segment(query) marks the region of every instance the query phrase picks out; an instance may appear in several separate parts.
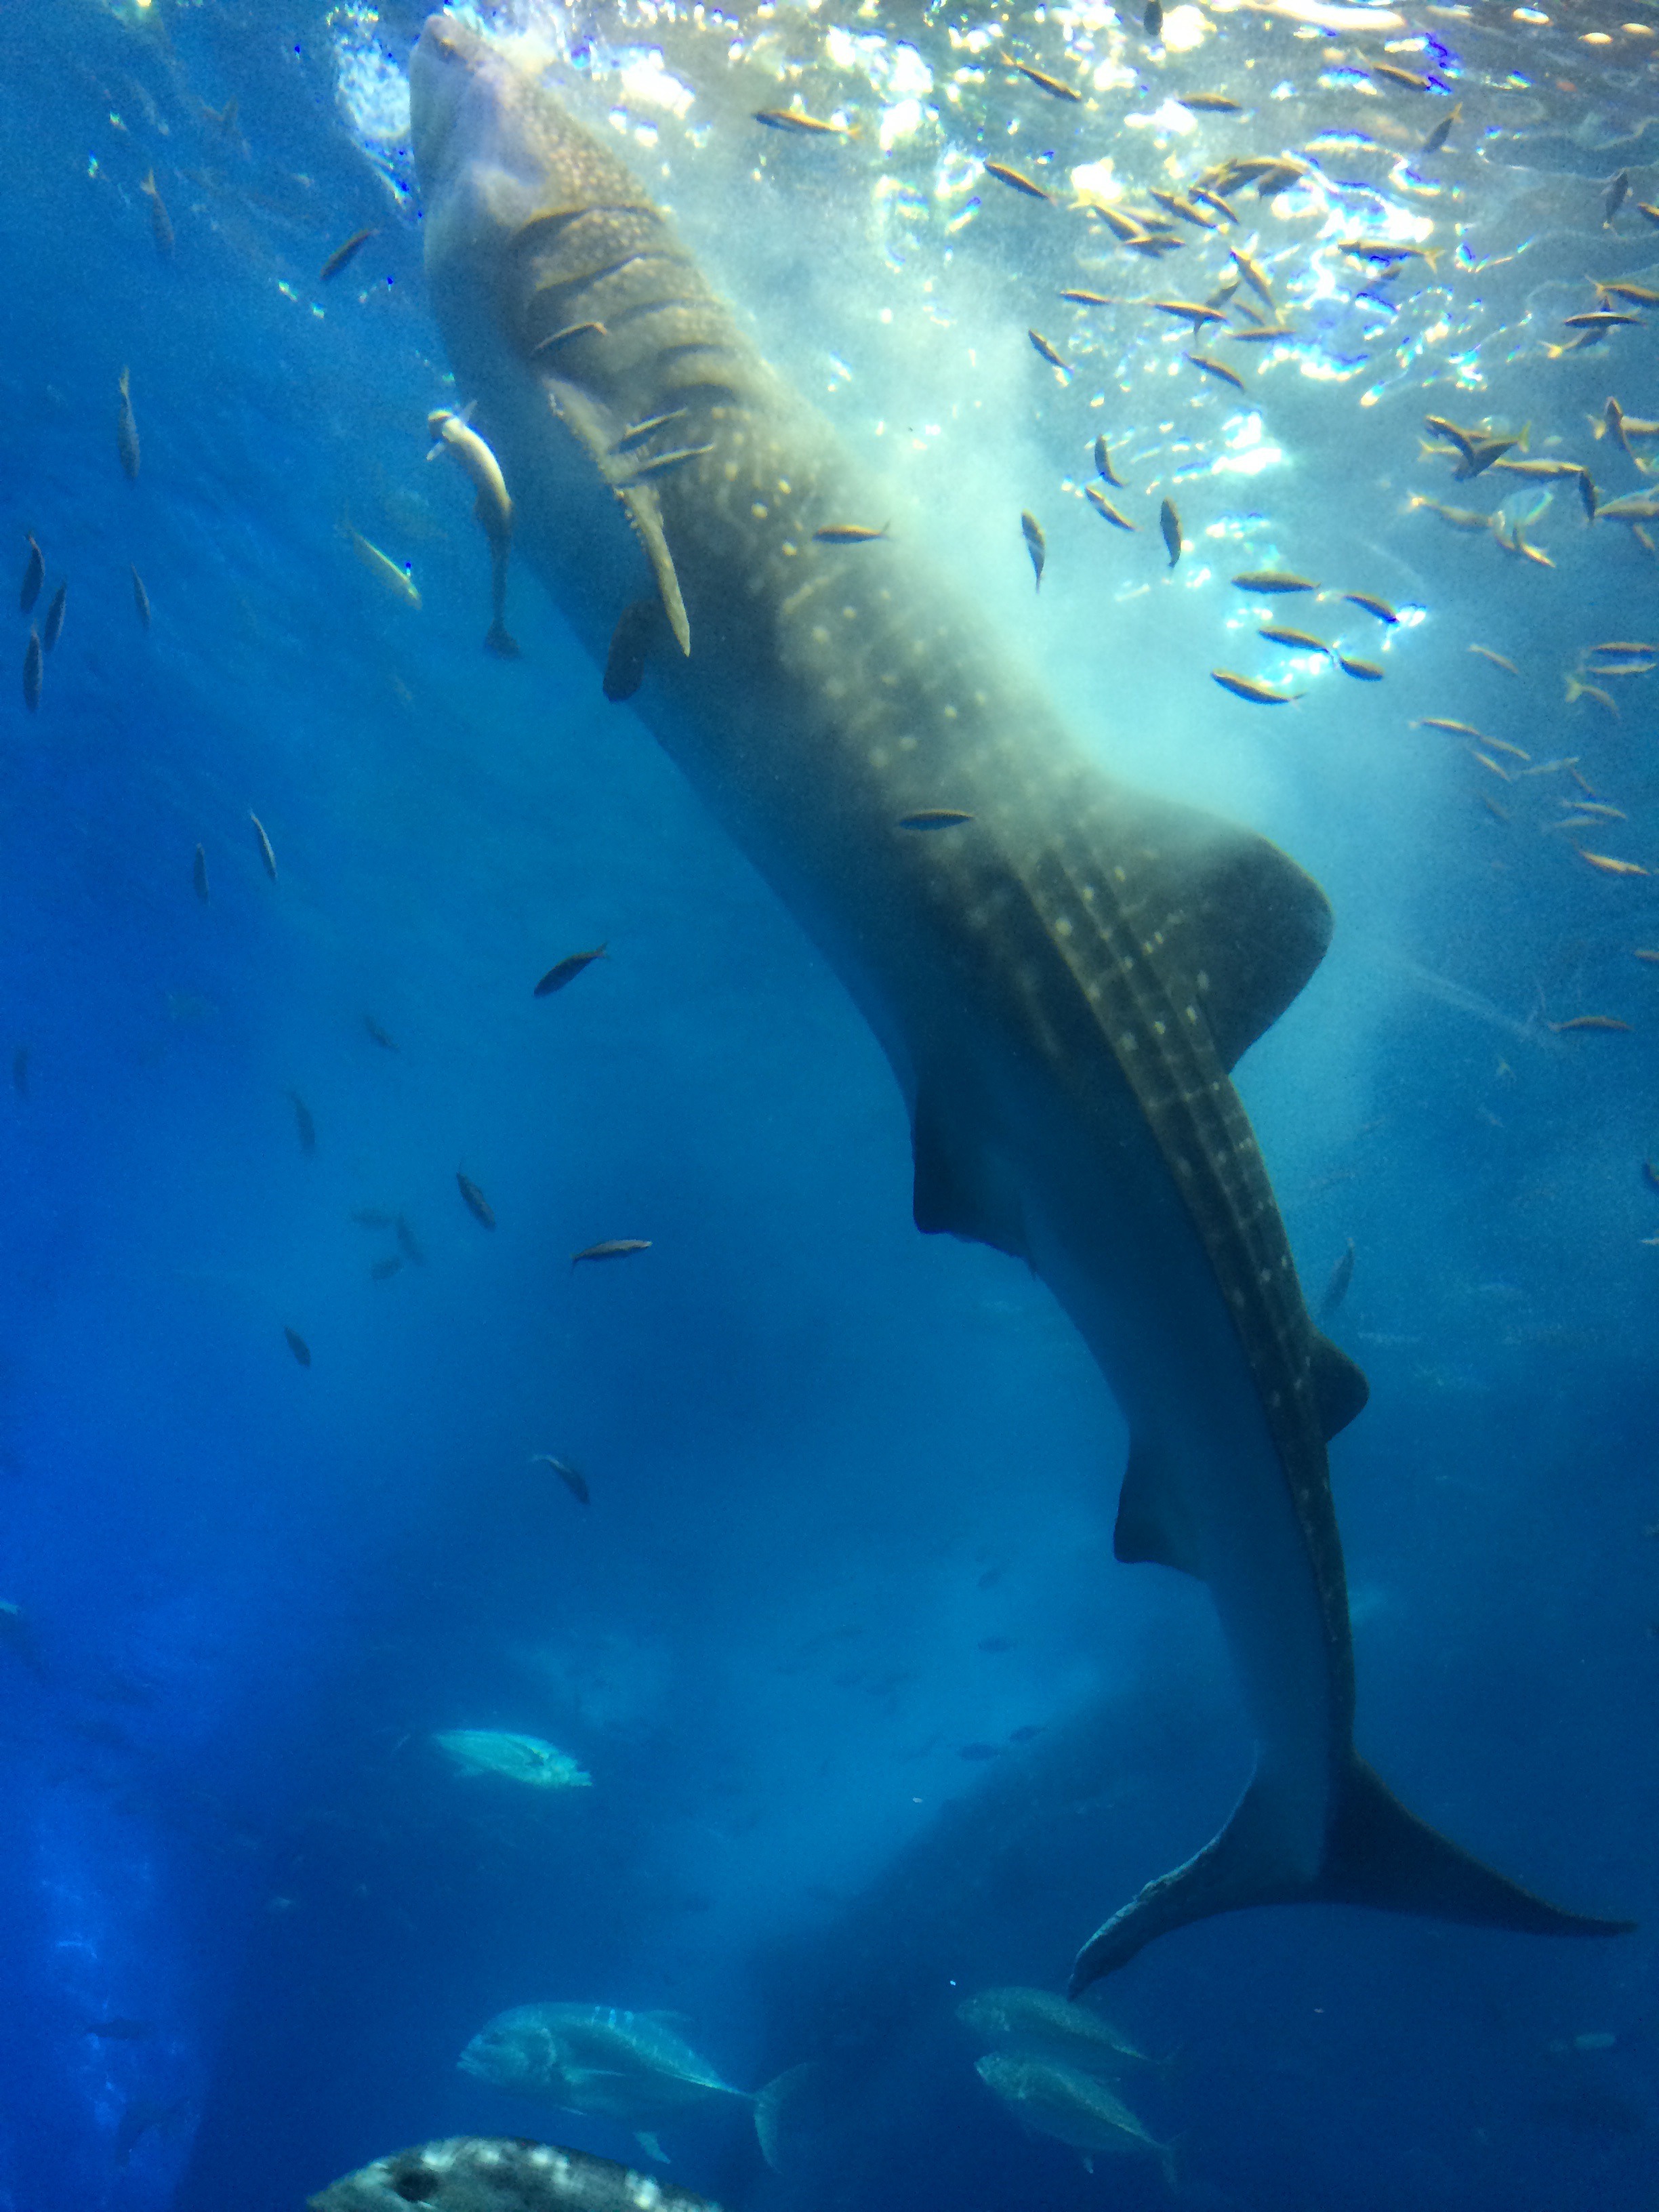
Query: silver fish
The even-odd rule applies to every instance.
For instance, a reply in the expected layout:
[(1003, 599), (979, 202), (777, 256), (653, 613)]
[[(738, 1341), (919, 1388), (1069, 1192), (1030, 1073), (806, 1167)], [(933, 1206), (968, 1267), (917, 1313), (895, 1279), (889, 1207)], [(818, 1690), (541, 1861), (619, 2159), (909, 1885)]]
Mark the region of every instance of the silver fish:
[(988, 2054), (977, 2063), (976, 2070), (989, 2089), (1024, 2126), (1079, 2151), (1089, 2172), (1097, 2155), (1152, 2154), (1158, 2159), (1171, 2192), (1176, 2186), (1173, 2147), (1153, 2139), (1133, 2113), (1095, 2075), (1041, 2053), (1011, 2051)]
[(1319, 1316), (1322, 1322), (1329, 1319), (1342, 1304), (1352, 1282), (1356, 1253), (1355, 1241), (1350, 1237), (1334, 1267), (1320, 1304)]
[(496, 2015), (468, 2043), (459, 2062), (461, 2070), (515, 2094), (561, 2109), (616, 2121), (632, 2130), (650, 2157), (664, 2158), (653, 2131), (686, 2112), (727, 2099), (750, 2105), (763, 2153), (775, 2165), (781, 2111), (808, 2069), (792, 2069), (755, 2094), (732, 2086), (684, 2039), (677, 2014), (548, 2002), (517, 2008)]
[(508, 1731), (489, 1729), (465, 1729), (435, 1733), (432, 1740), (462, 1774), (472, 1775), (493, 1774), (529, 1787), (547, 1790), (592, 1787), (592, 1778), (572, 1756), (538, 1737)]
[(957, 2004), (956, 2017), (963, 2026), (995, 2048), (1046, 2053), (1085, 2069), (1115, 2069), (1123, 2064), (1158, 2064), (1122, 2036), (1107, 2018), (1087, 2006), (1077, 2004), (1047, 1989), (1012, 1985), (988, 1989)]

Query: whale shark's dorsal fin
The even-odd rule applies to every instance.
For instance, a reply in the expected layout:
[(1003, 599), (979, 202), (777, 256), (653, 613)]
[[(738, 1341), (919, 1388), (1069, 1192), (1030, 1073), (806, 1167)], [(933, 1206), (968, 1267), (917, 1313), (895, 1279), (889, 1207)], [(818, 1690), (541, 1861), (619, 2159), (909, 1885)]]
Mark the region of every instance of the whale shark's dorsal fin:
[(1231, 824), (1211, 823), (1201, 843), (1194, 845), (1191, 811), (1153, 801), (1154, 817), (1146, 828), (1158, 841), (1148, 872), (1158, 877), (1169, 916), (1164, 926), (1170, 954), (1203, 1006), (1218, 1054), (1228, 1071), (1293, 1001), (1318, 966), (1329, 941), (1333, 919), (1326, 896), (1298, 865), (1269, 840)]

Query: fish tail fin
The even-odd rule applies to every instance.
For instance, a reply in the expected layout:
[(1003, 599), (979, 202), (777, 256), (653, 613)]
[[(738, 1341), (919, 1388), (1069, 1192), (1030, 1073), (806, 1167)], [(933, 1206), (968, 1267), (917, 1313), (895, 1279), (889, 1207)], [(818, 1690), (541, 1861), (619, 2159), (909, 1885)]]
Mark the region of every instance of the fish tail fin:
[(520, 648), (507, 631), (499, 617), (491, 622), (484, 643), (487, 650), (498, 658), (514, 659), (521, 657)]
[(650, 2130), (640, 2130), (635, 2131), (636, 2141), (647, 2157), (658, 2163), (665, 2165), (671, 2162), (654, 2132)]
[(1321, 1864), (1308, 1875), (1286, 1863), (1274, 1832), (1270, 1795), (1258, 1775), (1221, 1833), (1185, 1865), (1152, 1882), (1099, 1929), (1079, 1954), (1071, 1984), (1071, 1996), (1123, 1965), (1154, 1938), (1198, 1920), (1251, 1905), (1304, 1902), (1342, 1903), (1519, 1932), (1587, 1936), (1629, 1933), (1635, 1923), (1577, 1914), (1557, 1907), (1481, 1862), (1410, 1813), (1364, 1763), (1352, 1755), (1335, 1794)]
[(1453, 1922), (1546, 1935), (1603, 1936), (1632, 1931), (1635, 1923), (1577, 1913), (1557, 1906), (1487, 1865), (1411, 1813), (1364, 1761), (1352, 1758), (1335, 1807), (1323, 1865), (1312, 1894), (1326, 1901), (1358, 1904)]
[(1266, 1796), (1259, 1777), (1252, 1782), (1226, 1826), (1190, 1861), (1152, 1882), (1094, 1933), (1077, 1956), (1067, 1995), (1074, 2001), (1095, 1981), (1121, 1968), (1151, 1941), (1193, 1922), (1253, 1905), (1288, 1902), (1308, 1893), (1307, 1881), (1281, 1867), (1269, 1832)]
[(1177, 2152), (1185, 2137), (1176, 2137), (1156, 2146), (1165, 2185), (1172, 2197), (1179, 2193)]
[(754, 2120), (760, 2147), (768, 2166), (775, 2171), (784, 2171), (781, 2145), (788, 2109), (803, 2087), (821, 2070), (815, 2062), (808, 2061), (785, 2070), (766, 2084), (754, 2097)]

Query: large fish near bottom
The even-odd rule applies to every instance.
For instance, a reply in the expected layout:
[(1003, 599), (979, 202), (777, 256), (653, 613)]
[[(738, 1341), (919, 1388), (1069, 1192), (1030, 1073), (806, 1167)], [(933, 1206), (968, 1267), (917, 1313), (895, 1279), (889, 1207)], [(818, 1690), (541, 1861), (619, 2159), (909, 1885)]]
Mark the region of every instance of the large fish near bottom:
[(985, 616), (908, 542), (902, 498), (852, 461), (823, 422), (763, 362), (639, 181), (568, 113), (547, 81), (446, 14), (428, 20), (410, 64), (428, 289), (461, 395), (500, 460), (515, 509), (515, 542), (598, 665), (623, 617), (657, 608), (634, 707), (836, 965), (891, 1060), (912, 1118), (917, 1226), (983, 1242), (1027, 1261), (1061, 1301), (1114, 1389), (1133, 1437), (1115, 1524), (1119, 1559), (1164, 1563), (1206, 1583), (1246, 1694), (1258, 1744), (1253, 1779), (1222, 1832), (1104, 1923), (1076, 1962), (1074, 1992), (1183, 1923), (1247, 1905), (1323, 1899), (1535, 1932), (1600, 1936), (1627, 1925), (1559, 1910), (1480, 1863), (1409, 1814), (1354, 1752), (1351, 1630), (1326, 1443), (1364, 1405), (1364, 1377), (1311, 1323), (1257, 1143), (1228, 1076), (1238, 1057), (1293, 1000), (1322, 956), (1332, 925), (1322, 891), (1285, 854), (1253, 833), (1115, 781), (989, 635)]
[(309, 2200), (310, 2212), (407, 2212), (410, 2206), (427, 2207), (427, 2212), (720, 2212), (710, 2201), (594, 2155), (525, 2140), (462, 2137), (432, 2142), (387, 2156), (338, 2179)]

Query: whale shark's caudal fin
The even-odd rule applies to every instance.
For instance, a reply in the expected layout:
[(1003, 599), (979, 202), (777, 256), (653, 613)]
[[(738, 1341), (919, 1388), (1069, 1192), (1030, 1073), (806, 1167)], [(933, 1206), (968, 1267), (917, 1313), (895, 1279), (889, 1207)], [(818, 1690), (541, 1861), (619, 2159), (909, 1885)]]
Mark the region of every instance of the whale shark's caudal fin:
[(1261, 1786), (1254, 1781), (1225, 1827), (1193, 1860), (1152, 1883), (1102, 1927), (1078, 1954), (1068, 1993), (1074, 1998), (1092, 1983), (1119, 1968), (1153, 1939), (1192, 1922), (1251, 1905), (1307, 1902), (1341, 1903), (1532, 1934), (1602, 1936), (1632, 1932), (1635, 1923), (1577, 1914), (1556, 1906), (1484, 1863), (1410, 1813), (1363, 1760), (1350, 1759), (1329, 1828), (1322, 1866), (1310, 1881), (1288, 1881), (1275, 1861)]

